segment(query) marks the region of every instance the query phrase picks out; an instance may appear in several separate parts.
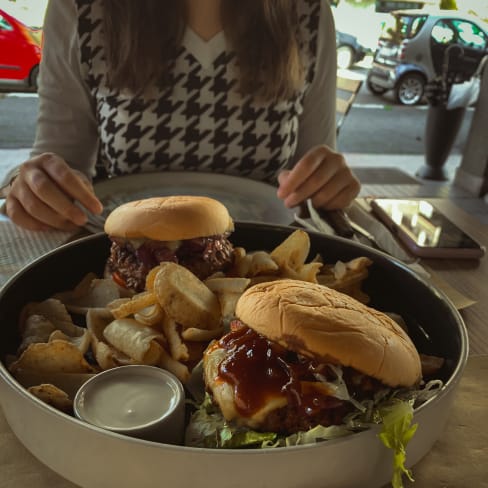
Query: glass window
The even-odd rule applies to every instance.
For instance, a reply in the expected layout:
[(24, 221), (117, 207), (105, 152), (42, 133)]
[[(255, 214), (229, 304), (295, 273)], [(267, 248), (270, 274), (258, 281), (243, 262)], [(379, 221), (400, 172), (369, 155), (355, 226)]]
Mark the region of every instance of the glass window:
[(13, 28), (1, 14), (0, 17), (0, 30), (5, 30), (9, 31), (13, 30)]
[(422, 17), (417, 17), (413, 18), (409, 34), (409, 38), (413, 38), (418, 34), (425, 23), (427, 19), (427, 16), (420, 16)]
[(457, 33), (458, 43), (465, 47), (468, 47), (474, 49), (484, 50), (487, 45), (487, 39), (485, 33), (476, 25), (471, 22), (463, 20), (452, 20), (452, 23)]
[(456, 37), (455, 33), (452, 27), (447, 23), (443, 21), (438, 21), (432, 29), (431, 36), (434, 42), (438, 44), (448, 44), (454, 42)]
[(401, 40), (414, 38), (419, 32), (427, 19), (427, 15), (418, 16), (404, 15), (397, 15), (396, 18), (396, 23), (394, 28), (395, 36)]

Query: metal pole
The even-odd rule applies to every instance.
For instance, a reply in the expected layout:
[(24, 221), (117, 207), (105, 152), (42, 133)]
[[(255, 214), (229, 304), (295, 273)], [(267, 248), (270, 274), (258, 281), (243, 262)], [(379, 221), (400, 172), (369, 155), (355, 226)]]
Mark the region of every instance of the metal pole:
[(464, 151), (461, 162), (456, 172), (453, 184), (460, 187), (477, 196), (482, 196), (488, 193), (488, 68), (486, 62), (481, 74), (480, 93), (475, 108)]

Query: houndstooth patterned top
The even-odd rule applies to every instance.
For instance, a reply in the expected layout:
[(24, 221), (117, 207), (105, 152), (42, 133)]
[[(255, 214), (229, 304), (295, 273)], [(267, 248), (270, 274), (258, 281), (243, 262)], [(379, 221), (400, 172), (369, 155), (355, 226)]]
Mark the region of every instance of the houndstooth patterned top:
[[(93, 173), (94, 164), (102, 165), (109, 176), (151, 171), (192, 171), (215, 172), (241, 176), (274, 183), (280, 169), (293, 163), (313, 145), (325, 143), (333, 147), (335, 143), (335, 44), (331, 14), (326, 0), (298, 0), (297, 5), (300, 21), (301, 54), (306, 70), (305, 82), (294, 98), (276, 103), (265, 103), (239, 93), (235, 56), (228, 46), (223, 31), (206, 43), (188, 27), (174, 66), (171, 88), (154, 87), (150, 97), (142, 98), (127, 92), (113, 90), (108, 87), (103, 35), (101, 0), (52, 0), (45, 23), (46, 38), (40, 80), (40, 124), (33, 153), (57, 152), (79, 170)], [(65, 128), (59, 123), (60, 113), (68, 107), (79, 137), (73, 135), (73, 127)], [(50, 44), (55, 41), (58, 47), (63, 40), (68, 46), (61, 68)], [(49, 86), (54, 81), (65, 98), (57, 102)], [(57, 32), (50, 35), (47, 26), (55, 23)], [(62, 147), (57, 149), (59, 137), (63, 137)], [(69, 27), (62, 31), (59, 22)], [(328, 50), (323, 43), (333, 42)]]

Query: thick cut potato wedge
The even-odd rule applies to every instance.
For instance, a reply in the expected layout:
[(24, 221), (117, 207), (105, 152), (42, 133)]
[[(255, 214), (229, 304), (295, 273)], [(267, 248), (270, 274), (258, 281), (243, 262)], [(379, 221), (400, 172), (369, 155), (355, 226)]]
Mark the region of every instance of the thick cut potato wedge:
[(221, 317), (219, 300), (215, 294), (200, 280), (194, 274), (184, 267), (172, 262), (160, 263), (154, 282), (154, 291), (159, 303), (167, 315), (184, 328), (191, 327), (203, 329), (214, 329), (220, 326)]

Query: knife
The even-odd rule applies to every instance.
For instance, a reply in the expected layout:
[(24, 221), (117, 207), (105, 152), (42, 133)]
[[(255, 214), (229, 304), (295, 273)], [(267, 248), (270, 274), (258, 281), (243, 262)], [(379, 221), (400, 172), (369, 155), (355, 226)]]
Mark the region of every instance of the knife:
[(347, 238), (351, 238), (355, 235), (355, 230), (347, 216), (343, 210), (326, 210), (319, 208), (320, 209), (315, 209), (320, 218), (327, 222), (334, 230), (337, 235), (341, 237)]
[(346, 211), (348, 217), (352, 225), (360, 226), (364, 231), (373, 236), (374, 242), (379, 249), (408, 264), (418, 262), (417, 258), (409, 254), (400, 244), (385, 225), (378, 220), (359, 202), (355, 201)]

